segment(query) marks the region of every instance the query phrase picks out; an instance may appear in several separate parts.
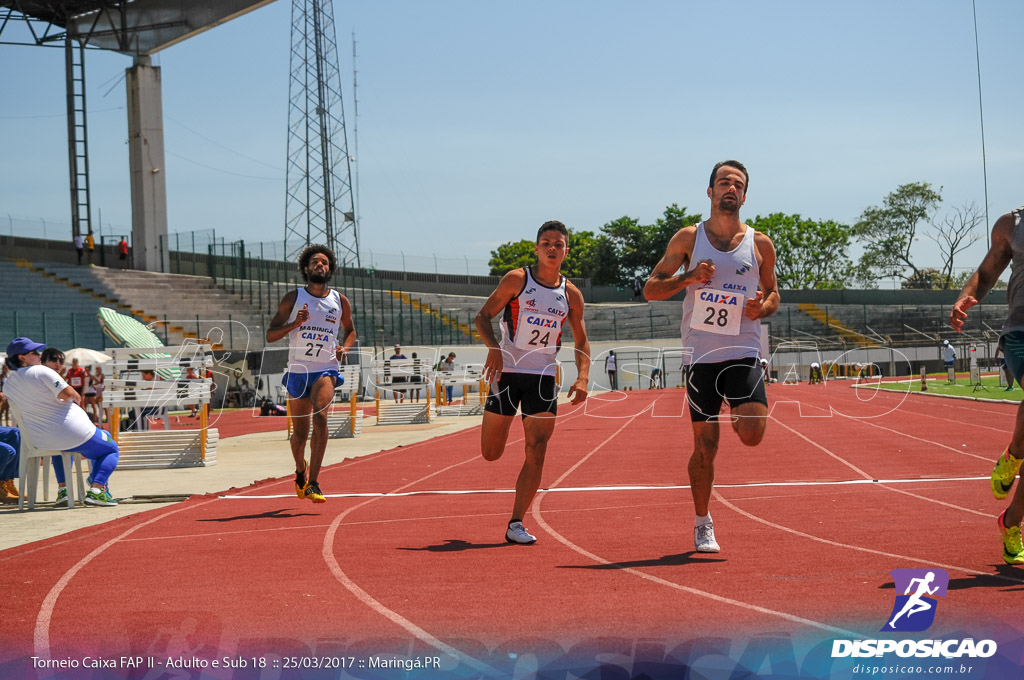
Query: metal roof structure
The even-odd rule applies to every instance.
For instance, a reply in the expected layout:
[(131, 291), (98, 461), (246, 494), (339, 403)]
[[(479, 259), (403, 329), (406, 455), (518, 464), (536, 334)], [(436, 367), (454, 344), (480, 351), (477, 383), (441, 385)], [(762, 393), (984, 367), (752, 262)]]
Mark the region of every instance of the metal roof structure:
[[(62, 46), (68, 33), (85, 46), (137, 56), (150, 55), (204, 31), (268, 4), (274, 0), (219, 0), (215, 2), (194, 0), (0, 0), (0, 8), (8, 8), (7, 12), (0, 12), (0, 39), (4, 38), (4, 30), (14, 24), (27, 24), (34, 44)], [(17, 44), (32, 44), (22, 40)]]

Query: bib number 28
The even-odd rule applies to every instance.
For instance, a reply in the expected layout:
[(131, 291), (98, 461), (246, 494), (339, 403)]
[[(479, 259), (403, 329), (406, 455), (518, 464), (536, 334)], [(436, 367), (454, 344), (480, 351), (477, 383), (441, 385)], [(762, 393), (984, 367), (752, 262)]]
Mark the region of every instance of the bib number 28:
[(696, 293), (697, 297), (694, 303), (694, 307), (689, 326), (695, 330), (724, 335), (734, 336), (739, 334), (746, 297), (729, 291), (722, 291), (710, 289), (702, 289)]
[(703, 321), (704, 325), (724, 327), (728, 325), (729, 317), (729, 310), (725, 308), (716, 309), (716, 308), (712, 306), (706, 308), (707, 315)]

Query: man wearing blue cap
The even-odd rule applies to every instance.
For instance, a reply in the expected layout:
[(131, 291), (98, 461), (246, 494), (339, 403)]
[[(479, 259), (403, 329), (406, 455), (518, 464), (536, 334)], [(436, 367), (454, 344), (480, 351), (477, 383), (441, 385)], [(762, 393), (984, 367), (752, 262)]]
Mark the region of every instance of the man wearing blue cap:
[(81, 407), (82, 397), (51, 368), (41, 365), (41, 351), (45, 346), (26, 337), (18, 337), (8, 345), (6, 363), (12, 372), (5, 386), (5, 395), (19, 412), (22, 432), (39, 449), (78, 453), (92, 461), (91, 487), (84, 500), (87, 504), (101, 506), (114, 506), (118, 503), (112, 497), (107, 486), (108, 479), (116, 467), (119, 457), (118, 445), (105, 430), (96, 427), (90, 417)]

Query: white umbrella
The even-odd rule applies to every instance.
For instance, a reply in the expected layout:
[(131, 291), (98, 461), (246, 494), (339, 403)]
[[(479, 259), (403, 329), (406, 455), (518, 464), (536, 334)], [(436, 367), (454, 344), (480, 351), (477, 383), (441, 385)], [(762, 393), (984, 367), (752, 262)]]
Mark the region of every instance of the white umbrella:
[(75, 348), (65, 352), (65, 365), (71, 365), (73, 359), (78, 359), (80, 365), (84, 366), (88, 366), (105, 363), (112, 360), (113, 357), (101, 352), (87, 348)]

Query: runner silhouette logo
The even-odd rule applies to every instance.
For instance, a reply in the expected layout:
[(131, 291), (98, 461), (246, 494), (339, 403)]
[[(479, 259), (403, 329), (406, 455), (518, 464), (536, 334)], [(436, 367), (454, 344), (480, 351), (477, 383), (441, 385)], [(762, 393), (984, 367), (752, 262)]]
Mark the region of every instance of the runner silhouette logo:
[(949, 580), (949, 574), (943, 569), (934, 568), (930, 569), (896, 569), (891, 571), (896, 591), (895, 604), (887, 622), (880, 631), (918, 632), (928, 629), (934, 621), (938, 601), (936, 597), (945, 597)]

